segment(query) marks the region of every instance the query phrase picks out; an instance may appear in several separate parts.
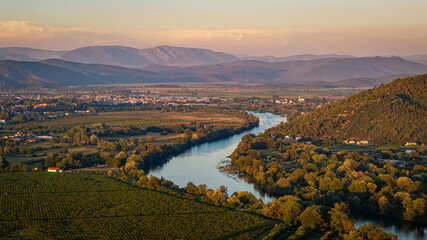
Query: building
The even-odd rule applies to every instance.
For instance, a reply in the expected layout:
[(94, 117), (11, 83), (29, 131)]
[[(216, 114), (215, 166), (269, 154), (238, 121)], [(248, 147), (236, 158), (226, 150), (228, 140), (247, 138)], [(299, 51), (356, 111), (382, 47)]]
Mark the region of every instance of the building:
[(356, 143), (359, 145), (368, 145), (369, 143), (369, 141), (367, 140), (361, 140)]
[(0, 119), (0, 124), (6, 124), (6, 120), (4, 119)]
[(418, 145), (417, 142), (411, 141), (410, 142), (406, 142), (405, 146), (417, 146)]
[(55, 167), (49, 167), (47, 171), (48, 172), (59, 172), (59, 168)]

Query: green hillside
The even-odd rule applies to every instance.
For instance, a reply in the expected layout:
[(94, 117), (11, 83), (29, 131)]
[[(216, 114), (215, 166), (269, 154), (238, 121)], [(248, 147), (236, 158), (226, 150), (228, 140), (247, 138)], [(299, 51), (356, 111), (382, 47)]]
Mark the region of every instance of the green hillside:
[(271, 228), (270, 224), (262, 218), (248, 213), (238, 212), (151, 190), (134, 187), (106, 177), (87, 174), (57, 173), (24, 173), (0, 172), (0, 239), (8, 238), (41, 239), (229, 239), (251, 239), (261, 234)]
[(377, 144), (402, 144), (408, 141), (415, 141), (425, 144), (427, 141), (427, 120), (426, 116), (427, 110), (427, 74), (401, 79), (397, 79), (390, 83), (364, 91), (340, 101), (335, 102), (302, 116), (297, 118), (293, 121), (282, 124), (275, 128), (269, 130), (270, 133), (275, 133), (297, 135), (315, 140), (319, 140), (325, 138), (332, 138), (338, 140), (352, 139), (357, 140), (368, 140), (372, 143)]

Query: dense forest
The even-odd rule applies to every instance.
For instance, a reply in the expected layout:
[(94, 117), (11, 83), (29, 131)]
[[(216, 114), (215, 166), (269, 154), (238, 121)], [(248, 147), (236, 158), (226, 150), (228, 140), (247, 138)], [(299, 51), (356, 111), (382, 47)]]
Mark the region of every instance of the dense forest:
[[(334, 212), (339, 215), (336, 220), (333, 215), (329, 218), (330, 236), (326, 233), (324, 239), (335, 239), (332, 235), (337, 234), (346, 239), (352, 232), (353, 224), (347, 215), (357, 213), (362, 213), (375, 216), (379, 215), (417, 222), (423, 225), (427, 223), (426, 213), (427, 199), (426, 193), (427, 171), (424, 160), (416, 155), (404, 156), (399, 153), (397, 157), (390, 151), (382, 151), (380, 157), (395, 158), (400, 158), (404, 164), (400, 164), (390, 161), (380, 161), (367, 153), (342, 151), (334, 153), (324, 148), (320, 148), (313, 145), (299, 144), (294, 140), (288, 141), (280, 139), (274, 139), (264, 133), (257, 136), (250, 134), (244, 136), (231, 157), (231, 162), (235, 169), (246, 174), (262, 189), (279, 197), (268, 204), (277, 206), (264, 214), (271, 217), (279, 217), (284, 221), (286, 226), (304, 226), (301, 206), (305, 204), (310, 206), (314, 209), (331, 208), (330, 213)], [(319, 226), (311, 229), (319, 231)], [(306, 225), (305, 231), (309, 229)], [(300, 222), (295, 221), (300, 218)]]
[(343, 100), (337, 101), (297, 118), (290, 122), (285, 123), (271, 129), (269, 133), (282, 137), (286, 135), (300, 135), (304, 138), (315, 140), (330, 138), (340, 141), (348, 139), (361, 140), (367, 140), (375, 144), (403, 144), (408, 141), (413, 141), (424, 144), (427, 143), (427, 120), (426, 116), (427, 108), (427, 75), (420, 75), (402, 79), (397, 79), (390, 83), (364, 91)]

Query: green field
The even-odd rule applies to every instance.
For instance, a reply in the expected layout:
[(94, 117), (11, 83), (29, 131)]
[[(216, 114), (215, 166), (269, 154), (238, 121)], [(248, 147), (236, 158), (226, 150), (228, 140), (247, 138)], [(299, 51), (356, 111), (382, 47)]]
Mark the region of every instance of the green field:
[(230, 239), (250, 239), (255, 238), (271, 228), (270, 223), (261, 217), (246, 213), (238, 212), (150, 190), (134, 187), (107, 177), (87, 174), (57, 173), (19, 173), (1, 172), (0, 177), (0, 238), (45, 239)]
[(349, 152), (356, 151), (370, 151), (375, 150), (375, 146), (371, 145), (365, 145), (367, 146), (361, 145), (354, 145), (346, 144), (342, 144), (340, 145), (326, 146), (324, 147), (328, 149), (331, 151), (351, 151)]
[(223, 114), (204, 112), (183, 113), (177, 112), (164, 112), (153, 110), (151, 111), (134, 111), (112, 112), (104, 112), (96, 114), (77, 116), (69, 116), (36, 122), (36, 125), (41, 126), (63, 126), (70, 127), (85, 124), (103, 123), (114, 126), (136, 125), (141, 126), (150, 126), (174, 124), (187, 124), (193, 121), (206, 124), (229, 124), (231, 123), (236, 125), (240, 123), (243, 119)]

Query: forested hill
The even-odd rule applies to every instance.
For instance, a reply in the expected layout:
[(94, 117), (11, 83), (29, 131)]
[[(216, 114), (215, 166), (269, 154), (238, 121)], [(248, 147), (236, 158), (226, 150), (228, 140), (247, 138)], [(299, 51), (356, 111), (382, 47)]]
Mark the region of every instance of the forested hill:
[(427, 120), (426, 116), (427, 108), (427, 74), (401, 79), (397, 79), (387, 84), (364, 91), (340, 101), (335, 102), (299, 117), (290, 122), (284, 123), (268, 131), (272, 134), (289, 135), (300, 135), (305, 138), (316, 140), (327, 138), (332, 138), (338, 140), (352, 139), (357, 140), (368, 140), (372, 143), (377, 144), (385, 144), (389, 143), (402, 144), (408, 141), (415, 141), (425, 144), (427, 143)]

